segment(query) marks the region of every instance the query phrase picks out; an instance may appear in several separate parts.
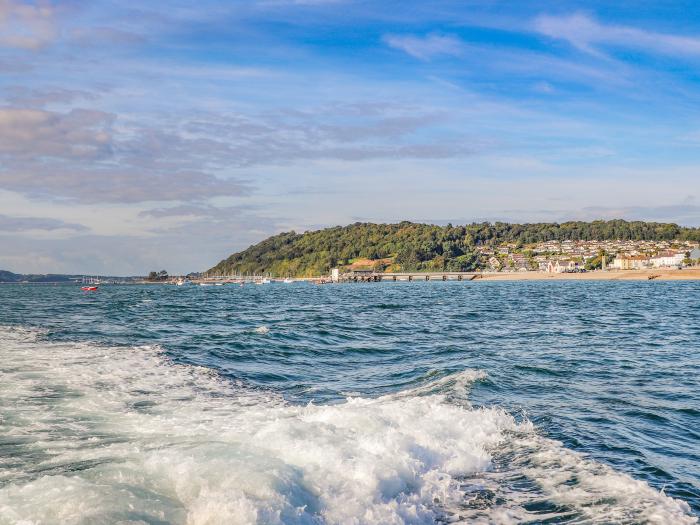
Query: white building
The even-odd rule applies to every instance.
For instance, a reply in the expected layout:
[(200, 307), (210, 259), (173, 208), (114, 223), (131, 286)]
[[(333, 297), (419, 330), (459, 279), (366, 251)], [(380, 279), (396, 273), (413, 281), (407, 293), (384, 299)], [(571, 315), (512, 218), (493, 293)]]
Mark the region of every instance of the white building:
[(547, 272), (552, 273), (563, 273), (569, 271), (574, 271), (576, 268), (576, 263), (572, 260), (554, 260), (548, 262), (547, 268)]
[(681, 265), (685, 257), (684, 252), (669, 252), (661, 252), (650, 260), (651, 265), (656, 268), (663, 267), (672, 267)]

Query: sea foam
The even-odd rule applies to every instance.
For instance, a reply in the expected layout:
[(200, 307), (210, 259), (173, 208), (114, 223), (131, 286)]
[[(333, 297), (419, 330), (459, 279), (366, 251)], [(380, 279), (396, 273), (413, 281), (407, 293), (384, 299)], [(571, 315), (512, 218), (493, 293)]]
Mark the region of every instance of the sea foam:
[(113, 348), (83, 343), (48, 343), (35, 331), (0, 329), (0, 437), (4, 451), (0, 464), (0, 524), (159, 523), (190, 524), (386, 524), (451, 522), (514, 523), (548, 516), (528, 509), (533, 500), (547, 501), (559, 506), (548, 514), (563, 513), (590, 523), (696, 523), (687, 505), (544, 438), (528, 423), (519, 423), (502, 409), (477, 409), (449, 399), (456, 392), (462, 397), (473, 381), (484, 379), (484, 372), (469, 371), (429, 381), (418, 388), (374, 399), (352, 398), (337, 405), (292, 405), (278, 396), (226, 381), (208, 369), (174, 364), (159, 347)]

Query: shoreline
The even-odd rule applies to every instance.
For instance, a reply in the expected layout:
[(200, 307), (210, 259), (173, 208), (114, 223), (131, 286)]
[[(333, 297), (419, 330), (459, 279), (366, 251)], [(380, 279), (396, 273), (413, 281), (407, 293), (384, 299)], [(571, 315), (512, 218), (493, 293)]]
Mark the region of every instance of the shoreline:
[(680, 270), (666, 268), (638, 270), (618, 270), (594, 271), (583, 273), (556, 273), (534, 272), (490, 273), (482, 274), (474, 280), (502, 281), (513, 281), (536, 280), (544, 281), (555, 280), (600, 280), (623, 281), (640, 281), (653, 280), (666, 281), (689, 280), (700, 280), (700, 268), (695, 267)]
[[(473, 279), (465, 279), (464, 282), (477, 281), (550, 281), (579, 280), (616, 281), (645, 281), (649, 280), (668, 281), (687, 281), (700, 280), (700, 267), (679, 269), (665, 268), (637, 270), (621, 270), (591, 271), (584, 273), (552, 273), (531, 271), (527, 272), (487, 272), (481, 273), (475, 272)], [(77, 286), (81, 283), (62, 281), (48, 281), (46, 282), (0, 282), (0, 285), (69, 285)], [(144, 280), (119, 283), (103, 283), (107, 285), (174, 285), (174, 281), (148, 281)], [(293, 278), (293, 282), (309, 282), (329, 278), (325, 277), (306, 277), (302, 278)], [(412, 272), (412, 275), (419, 276), (427, 272)], [(197, 285), (204, 280), (192, 280), (192, 284)], [(415, 282), (424, 282), (421, 278)], [(273, 278), (277, 281), (281, 279)]]

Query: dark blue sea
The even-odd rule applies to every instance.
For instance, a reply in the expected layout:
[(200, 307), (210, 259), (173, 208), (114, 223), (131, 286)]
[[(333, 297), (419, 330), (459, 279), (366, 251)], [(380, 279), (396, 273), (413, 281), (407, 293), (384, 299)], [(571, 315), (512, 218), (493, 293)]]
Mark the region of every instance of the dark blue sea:
[(236, 286), (102, 286), (97, 293), (84, 293), (77, 286), (0, 285), (0, 524), (374, 524), (475, 523), (678, 524), (697, 523), (700, 512), (700, 282), (476, 282), (313, 285), (303, 283)]

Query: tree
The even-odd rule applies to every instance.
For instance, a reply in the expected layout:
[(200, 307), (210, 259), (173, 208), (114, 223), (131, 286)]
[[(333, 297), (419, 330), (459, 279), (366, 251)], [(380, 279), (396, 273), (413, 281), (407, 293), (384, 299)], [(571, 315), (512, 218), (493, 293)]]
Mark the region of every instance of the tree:
[[(481, 258), (476, 254), (476, 247), (493, 247), (509, 244), (526, 250), (528, 245), (549, 241), (582, 240), (700, 240), (700, 228), (684, 228), (674, 224), (651, 223), (636, 221), (613, 220), (608, 221), (518, 224), (502, 223), (474, 223), (461, 226), (440, 226), (405, 222), (390, 224), (357, 223), (343, 227), (338, 226), (300, 234), (292, 231), (273, 236), (240, 252), (231, 255), (207, 271), (204, 275), (269, 274), (282, 277), (329, 273), (331, 268), (344, 265), (353, 259), (364, 257), (374, 261), (390, 259), (388, 266), (395, 269), (399, 266), (404, 270), (415, 271), (441, 268), (471, 270), (488, 266), (487, 257)], [(597, 257), (586, 264), (590, 270), (601, 265)], [(157, 272), (159, 278), (167, 278), (167, 271)], [(532, 264), (532, 256), (525, 252), (526, 259)]]

